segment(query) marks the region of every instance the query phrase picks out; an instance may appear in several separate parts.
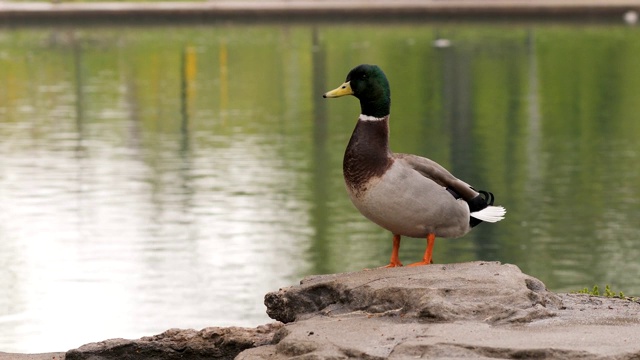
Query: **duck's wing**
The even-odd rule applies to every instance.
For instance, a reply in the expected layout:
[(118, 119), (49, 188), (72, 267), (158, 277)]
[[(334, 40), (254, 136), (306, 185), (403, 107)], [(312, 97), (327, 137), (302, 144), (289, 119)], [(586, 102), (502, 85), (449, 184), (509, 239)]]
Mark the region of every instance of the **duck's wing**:
[(394, 158), (399, 161), (402, 161), (416, 171), (452, 192), (456, 198), (460, 197), (466, 201), (471, 212), (471, 217), (476, 219), (471, 221), (471, 227), (475, 226), (483, 221), (492, 222), (502, 221), (507, 211), (501, 206), (493, 206), (493, 194), (485, 191), (481, 191), (482, 195), (471, 187), (470, 185), (452, 175), (449, 171), (434, 161), (423, 157), (409, 154), (394, 154)]
[(453, 191), (466, 201), (474, 200), (479, 194), (470, 185), (452, 175), (449, 171), (434, 161), (420, 156), (409, 154), (394, 154), (394, 158), (398, 160), (403, 161), (409, 166), (424, 176), (432, 180), (438, 184)]

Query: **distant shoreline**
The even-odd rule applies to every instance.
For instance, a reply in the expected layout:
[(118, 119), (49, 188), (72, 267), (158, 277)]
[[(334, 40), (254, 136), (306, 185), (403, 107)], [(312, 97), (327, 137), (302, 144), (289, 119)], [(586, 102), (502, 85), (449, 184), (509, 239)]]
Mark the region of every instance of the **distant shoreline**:
[(401, 0), (392, 2), (376, 0), (366, 1), (359, 0), (347, 1), (324, 0), (234, 1), (223, 0), (200, 2), (94, 2), (74, 3), (28, 2), (0, 2), (0, 19), (6, 25), (39, 22), (53, 23), (78, 22), (116, 22), (213, 21), (263, 21), (267, 22), (298, 21), (324, 21), (333, 22), (367, 20), (386, 21), (418, 20), (422, 21), (463, 20), (507, 20), (512, 21), (543, 20), (561, 20), (601, 22), (622, 22), (625, 13), (631, 11), (640, 12), (640, 0), (617, 0), (605, 1), (583, 0), (539, 0), (535, 2), (512, 0)]

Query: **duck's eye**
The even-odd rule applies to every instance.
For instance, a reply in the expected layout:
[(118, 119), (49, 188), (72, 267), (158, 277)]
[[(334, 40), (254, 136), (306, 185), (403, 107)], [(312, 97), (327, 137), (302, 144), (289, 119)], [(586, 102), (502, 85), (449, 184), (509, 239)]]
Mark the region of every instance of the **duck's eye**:
[(366, 79), (367, 77), (366, 73), (365, 75), (364, 73), (361, 77), (363, 78), (361, 79)]

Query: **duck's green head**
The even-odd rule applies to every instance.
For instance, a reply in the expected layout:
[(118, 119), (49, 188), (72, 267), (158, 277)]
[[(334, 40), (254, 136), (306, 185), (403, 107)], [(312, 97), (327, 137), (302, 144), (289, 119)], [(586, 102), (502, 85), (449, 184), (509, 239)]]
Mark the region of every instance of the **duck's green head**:
[(384, 73), (378, 66), (374, 65), (362, 64), (352, 69), (348, 74), (344, 83), (337, 88), (324, 94), (323, 97), (328, 98), (333, 98), (348, 95), (352, 95), (360, 100), (362, 114), (381, 118), (390, 114), (390, 103), (391, 97), (389, 83)]

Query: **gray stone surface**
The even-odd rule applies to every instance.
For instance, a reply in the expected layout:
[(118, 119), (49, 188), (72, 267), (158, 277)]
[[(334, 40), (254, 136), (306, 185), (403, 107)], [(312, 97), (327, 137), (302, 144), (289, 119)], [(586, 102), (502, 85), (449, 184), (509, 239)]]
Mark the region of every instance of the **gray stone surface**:
[(66, 360), (103, 360), (118, 359), (122, 360), (135, 359), (190, 359), (194, 360), (207, 359), (233, 359), (242, 351), (249, 348), (271, 344), (274, 333), (283, 326), (277, 322), (251, 329), (235, 327), (222, 328), (216, 327), (206, 328), (199, 331), (193, 330), (170, 329), (161, 334), (142, 338), (138, 340), (113, 339), (100, 342), (87, 344), (66, 353)]
[(411, 319), (427, 322), (448, 322), (458, 320), (473, 320), (491, 323), (517, 323), (555, 316), (555, 311), (561, 304), (559, 296), (546, 290), (545, 285), (537, 279), (522, 273), (516, 266), (485, 262), (369, 270), (353, 273), (310, 277), (303, 280), (300, 286), (291, 287), (267, 294), (265, 300), (268, 315), (274, 319), (287, 323), (319, 314), (338, 315), (359, 312), (363, 314)]
[(65, 352), (50, 353), (30, 354), (21, 354), (0, 352), (0, 360), (65, 360)]
[(278, 332), (273, 345), (243, 351), (236, 359), (413, 359), (418, 358), (443, 359), (447, 358), (500, 359), (640, 359), (640, 303), (628, 300), (573, 294), (555, 294), (547, 291), (543, 283), (523, 273), (515, 266), (496, 263), (475, 262), (469, 263), (394, 269), (380, 269), (356, 273), (311, 277), (303, 280), (300, 285), (267, 294), (265, 301), (269, 315), (288, 324)]

